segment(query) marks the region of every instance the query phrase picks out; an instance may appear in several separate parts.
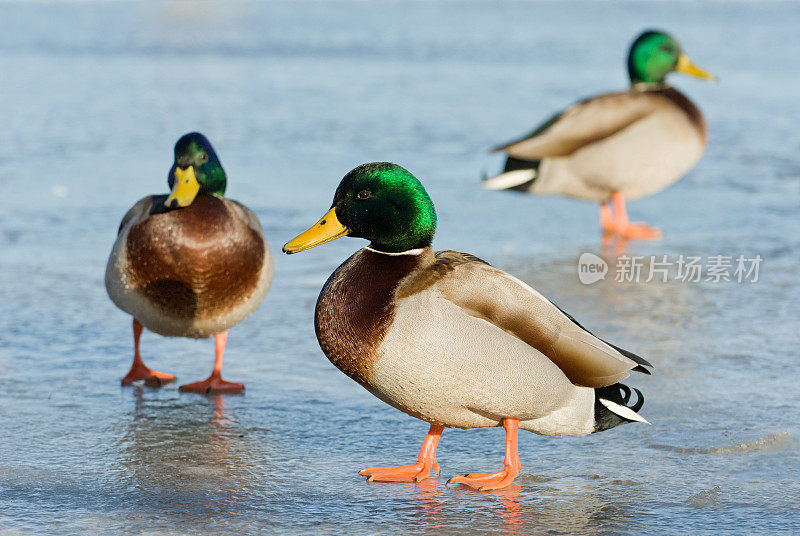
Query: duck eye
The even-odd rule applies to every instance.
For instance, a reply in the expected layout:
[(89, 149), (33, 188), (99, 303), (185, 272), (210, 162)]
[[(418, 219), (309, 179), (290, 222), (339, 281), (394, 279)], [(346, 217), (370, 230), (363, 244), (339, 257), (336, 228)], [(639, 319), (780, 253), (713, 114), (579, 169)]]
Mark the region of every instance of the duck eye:
[(372, 193), (368, 190), (361, 190), (357, 195), (357, 199), (361, 200), (365, 200), (370, 198)]
[(204, 152), (200, 155), (200, 161), (204, 163), (208, 161), (208, 154)]
[(661, 51), (668, 53), (672, 53), (674, 52), (673, 47), (667, 44), (664, 44), (659, 47)]

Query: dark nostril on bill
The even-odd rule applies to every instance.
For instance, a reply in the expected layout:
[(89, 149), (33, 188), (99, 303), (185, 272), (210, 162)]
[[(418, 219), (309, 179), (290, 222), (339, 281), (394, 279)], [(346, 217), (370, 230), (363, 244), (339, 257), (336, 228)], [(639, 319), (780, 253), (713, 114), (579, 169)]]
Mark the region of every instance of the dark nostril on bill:
[(320, 225), (324, 225), (326, 224), (326, 220), (322, 220), (320, 223)]

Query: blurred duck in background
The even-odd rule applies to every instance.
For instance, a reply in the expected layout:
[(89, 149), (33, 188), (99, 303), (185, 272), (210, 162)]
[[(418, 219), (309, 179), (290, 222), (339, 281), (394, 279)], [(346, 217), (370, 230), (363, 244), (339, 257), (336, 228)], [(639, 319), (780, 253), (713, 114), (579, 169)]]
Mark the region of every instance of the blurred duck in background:
[(519, 428), (544, 435), (577, 436), (601, 431), (632, 421), (646, 422), (637, 412), (644, 402), (641, 392), (630, 406), (631, 389), (620, 383), (632, 370), (647, 373), (648, 362), (632, 353), (600, 340), (528, 285), (470, 254), (448, 251), (434, 252), (431, 247), (437, 220), (434, 205), (419, 180), (400, 166), (386, 162), (361, 165), (345, 175), (335, 193), (331, 209), (311, 228), (286, 244), (282, 250), (293, 254), (344, 236), (364, 238), (372, 242), (340, 265), (325, 284), (316, 303), (315, 328), (322, 351), (336, 367), (386, 403), (431, 425), (415, 464), (392, 467), (370, 467), (358, 473), (378, 482), (416, 482), (429, 478), (431, 469), (439, 473), (435, 450), (444, 427), (469, 428), (504, 426), (506, 433), (505, 467), (497, 473), (467, 475), (449, 480), (481, 491), (504, 488), (512, 483), (520, 469), (517, 440)]
[(639, 35), (632, 44), (628, 58), (628, 69), (631, 85), (629, 91), (604, 94), (582, 100), (550, 118), (525, 137), (495, 148), (508, 154), (504, 172), (483, 182), (487, 189), (510, 189), (533, 194), (557, 194), (600, 202), (600, 225), (603, 233), (636, 239), (656, 239), (662, 235), (659, 230), (642, 223), (629, 223), (625, 202), (657, 193), (677, 181), (699, 160), (706, 147), (706, 122), (700, 110), (685, 96), (664, 81), (670, 72), (680, 72), (708, 80), (716, 80), (714, 76), (693, 64), (673, 37), (664, 32), (650, 30)]
[(204, 135), (195, 132), (183, 135), (174, 146), (174, 162), (168, 176), (171, 193), (167, 195), (152, 195), (139, 200), (123, 218), (107, 266), (105, 281), (108, 294), (117, 307), (133, 316), (134, 358), (131, 369), (122, 380), (123, 386), (139, 381), (155, 387), (175, 380), (174, 376), (149, 369), (141, 358), (139, 344), (143, 327), (164, 336), (202, 338), (215, 337), (216, 359), (212, 374), (205, 380), (181, 386), (180, 390), (205, 394), (243, 392), (244, 384), (224, 381), (221, 376), (222, 360), (229, 329), (251, 314), (260, 304), (268, 291), (273, 273), (273, 260), (259, 221), (254, 213), (239, 202), (224, 198), (226, 175), (214, 150)]

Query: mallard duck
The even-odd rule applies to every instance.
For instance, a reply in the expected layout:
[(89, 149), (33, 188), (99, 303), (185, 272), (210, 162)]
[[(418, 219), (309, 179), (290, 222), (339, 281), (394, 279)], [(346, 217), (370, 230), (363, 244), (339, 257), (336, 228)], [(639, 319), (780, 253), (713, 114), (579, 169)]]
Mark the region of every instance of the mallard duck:
[(440, 472), (434, 454), (444, 427), (468, 429), (503, 425), (507, 434), (505, 468), (497, 473), (454, 477), (449, 480), (481, 490), (501, 489), (512, 482), (521, 468), (516, 446), (518, 428), (546, 435), (584, 435), (643, 419), (637, 412), (644, 401), (638, 390), (636, 403), (630, 406), (631, 389), (619, 383), (633, 370), (647, 372), (648, 361), (599, 339), (525, 283), (470, 254), (451, 251), (434, 252), (431, 247), (437, 220), (433, 203), (420, 181), (404, 168), (390, 163), (367, 163), (352, 170), (340, 181), (331, 208), (314, 226), (283, 246), (284, 253), (297, 253), (346, 235), (371, 241), (335, 270), (323, 287), (316, 304), (315, 331), (323, 352), (337, 368), (388, 404), (431, 425), (415, 464), (392, 467), (370, 467), (359, 472), (370, 481), (407, 482), (429, 479), (431, 469)]
[(136, 203), (123, 218), (107, 266), (105, 281), (109, 297), (119, 308), (133, 316), (134, 356), (132, 367), (122, 381), (123, 386), (140, 380), (155, 386), (174, 381), (175, 376), (149, 369), (142, 360), (138, 346), (143, 327), (164, 336), (200, 338), (215, 337), (216, 359), (210, 378), (181, 386), (179, 390), (206, 394), (243, 391), (243, 384), (225, 381), (221, 376), (222, 361), (228, 330), (250, 315), (261, 303), (270, 287), (274, 262), (257, 216), (243, 204), (223, 197), (226, 187), (226, 175), (212, 146), (202, 134), (194, 132), (182, 136), (175, 145), (174, 162), (168, 174), (169, 194), (147, 196)]
[(510, 189), (533, 194), (557, 194), (600, 202), (600, 225), (604, 233), (615, 233), (627, 238), (654, 239), (662, 235), (658, 229), (628, 222), (625, 200), (641, 198), (658, 192), (680, 179), (699, 159), (705, 150), (707, 127), (702, 113), (688, 98), (665, 82), (666, 75), (675, 71), (710, 80), (716, 78), (692, 63), (673, 37), (664, 32), (650, 30), (639, 35), (632, 44), (628, 58), (628, 68), (631, 84), (629, 91), (604, 94), (582, 100), (550, 118), (527, 136), (495, 148), (508, 154), (504, 173), (484, 181), (484, 187), (491, 189)]

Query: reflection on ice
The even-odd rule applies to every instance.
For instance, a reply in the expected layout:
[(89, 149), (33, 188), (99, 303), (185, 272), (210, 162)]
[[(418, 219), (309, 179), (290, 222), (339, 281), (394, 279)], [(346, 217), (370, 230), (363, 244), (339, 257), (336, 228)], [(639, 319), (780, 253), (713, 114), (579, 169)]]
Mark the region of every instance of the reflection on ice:
[(144, 493), (146, 507), (194, 515), (200, 523), (206, 515), (208, 521), (242, 508), (241, 501), (253, 479), (258, 477), (261, 458), (264, 454), (258, 449), (251, 451), (246, 431), (239, 426), (235, 417), (225, 410), (225, 396), (172, 398), (165, 400), (148, 400), (146, 390), (136, 387), (132, 392), (134, 399), (134, 407), (127, 420), (119, 420), (118, 462), (121, 467), (122, 477)]

